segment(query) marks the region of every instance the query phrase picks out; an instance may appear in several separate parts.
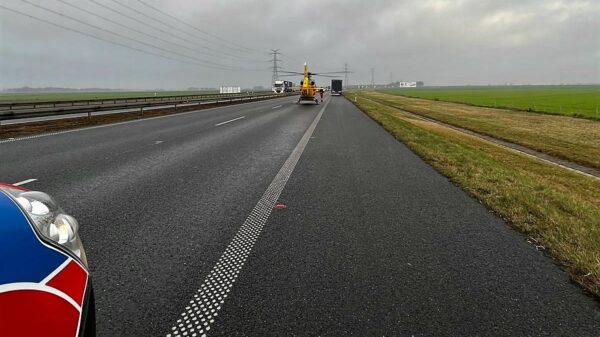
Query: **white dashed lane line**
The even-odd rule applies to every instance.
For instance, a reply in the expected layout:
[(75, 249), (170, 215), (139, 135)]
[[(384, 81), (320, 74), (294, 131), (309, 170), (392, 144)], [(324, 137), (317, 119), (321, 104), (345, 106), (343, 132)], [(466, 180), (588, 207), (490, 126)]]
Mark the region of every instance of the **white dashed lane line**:
[[(85, 131), (121, 125), (133, 123), (137, 123), (144, 122), (152, 120), (177, 117), (200, 112), (212, 111), (217, 109), (228, 108), (227, 106), (223, 107), (217, 107), (205, 109), (183, 112), (175, 114), (165, 115), (133, 120), (114, 123), (81, 128), (58, 131), (34, 135), (15, 138), (0, 139), (0, 144), (34, 139), (45, 137), (77, 132)], [(237, 106), (242, 106), (257, 103), (256, 101), (247, 102), (234, 105)]]
[(245, 118), (247, 116), (243, 116), (236, 118), (226, 121), (216, 124), (215, 125), (215, 126), (219, 126), (232, 122)]
[(272, 109), (276, 109), (282, 107), (282, 105), (277, 105), (277, 106), (270, 108)]
[(12, 184), (12, 185), (16, 186), (20, 186), (28, 183), (36, 181), (38, 179), (32, 179), (34, 178), (25, 180)]
[(205, 337), (215, 320), (256, 242), (268, 218), (312, 135), (328, 104), (328, 101), (319, 112), (302, 137), (263, 195), (242, 225), (207, 277), (167, 335), (167, 337), (183, 336), (200, 337)]

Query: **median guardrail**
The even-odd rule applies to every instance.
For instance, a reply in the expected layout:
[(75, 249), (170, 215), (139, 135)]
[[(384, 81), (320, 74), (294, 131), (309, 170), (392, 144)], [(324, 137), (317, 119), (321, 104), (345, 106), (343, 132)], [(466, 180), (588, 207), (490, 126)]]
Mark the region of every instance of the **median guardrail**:
[(94, 112), (117, 110), (129, 110), (123, 112), (130, 112), (134, 109), (139, 109), (142, 113), (144, 108), (148, 108), (164, 106), (168, 108), (172, 107), (176, 108), (182, 105), (231, 103), (237, 101), (248, 101), (262, 99), (281, 97), (288, 94), (277, 94), (270, 92), (258, 92), (256, 93), (221, 94), (185, 95), (176, 96), (148, 97), (140, 97), (105, 99), (71, 100), (39, 101), (28, 101), (0, 102), (0, 121), (36, 117), (42, 117), (56, 115), (64, 115), (86, 113), (90, 115)]

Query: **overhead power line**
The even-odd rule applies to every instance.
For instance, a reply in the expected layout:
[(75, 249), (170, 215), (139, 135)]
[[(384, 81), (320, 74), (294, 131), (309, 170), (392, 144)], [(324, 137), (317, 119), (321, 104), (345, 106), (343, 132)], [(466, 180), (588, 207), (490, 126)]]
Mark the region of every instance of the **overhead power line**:
[(280, 55), (293, 60), (299, 63), (297, 64), (300, 66), (306, 61), (299, 60), (298, 58), (294, 57), (287, 53), (280, 53)]
[(101, 3), (96, 0), (88, 0), (91, 2), (105, 9), (115, 13), (121, 16), (136, 22), (157, 31), (190, 44), (194, 46), (198, 45), (204, 49), (209, 50), (217, 54), (212, 55), (219, 55), (224, 58), (231, 58), (240, 59), (236, 56), (232, 57), (222, 54), (219, 50), (200, 44), (196, 41), (193, 41), (180, 36), (173, 33), (149, 24), (136, 18), (126, 14), (111, 7)]
[[(206, 38), (198, 36), (199, 35), (192, 34), (180, 28), (165, 22), (164, 21), (151, 16), (133, 7), (116, 0), (110, 0), (113, 2), (127, 9), (155, 22), (157, 22), (165, 26), (180, 32), (197, 39), (210, 43), (214, 43), (215, 42)], [(233, 57), (240, 58), (245, 58), (245, 57), (233, 54), (220, 50), (218, 50), (219, 53)], [(212, 49), (216, 52), (217, 50)]]
[(179, 59), (145, 50), (118, 42), (107, 39), (69, 27), (44, 19), (10, 8), (0, 5), (0, 8), (44, 23), (64, 29), (78, 34), (98, 40), (115, 45), (123, 47), (128, 49), (133, 50), (146, 54), (151, 55), (170, 60), (203, 67), (212, 68), (202, 64), (197, 63)]
[(244, 50), (256, 52), (261, 54), (265, 53), (256, 49), (247, 47), (242, 45), (225, 39), (209, 32), (203, 30), (185, 21), (163, 11), (141, 0), (138, 0), (138, 2), (151, 9), (178, 22), (183, 24), (195, 30), (211, 37), (223, 43), (229, 44), (236, 47)]
[(89, 33), (42, 18), (31, 15), (15, 9), (0, 5), (0, 8), (20, 15), (38, 21), (73, 32), (77, 34), (108, 43), (145, 54), (154, 56), (169, 60), (205, 68), (225, 70), (233, 70), (256, 71), (265, 71), (262, 69), (231, 69), (213, 66), (202, 63), (187, 60), (165, 55), (133, 46), (123, 43), (115, 41)]
[(21, 0), (21, 1), (38, 8), (49, 12), (62, 17), (67, 18), (76, 22), (116, 36), (126, 40), (132, 41), (143, 45), (152, 48), (160, 50), (164, 52), (172, 54), (189, 59), (193, 60), (200, 63), (204, 64), (208, 67), (225, 70), (241, 70), (241, 68), (237, 68), (209, 61), (174, 51), (163, 48), (137, 39), (131, 38), (122, 34), (114, 32), (110, 30), (97, 26), (67, 15), (39, 5), (34, 3), (27, 0)]
[[(162, 29), (154, 24), (150, 24), (146, 22), (125, 13), (107, 5), (99, 2), (96, 0), (88, 0), (98, 6), (117, 14), (128, 19), (136, 22), (142, 25), (159, 32), (190, 44), (194, 46), (197, 46), (210, 51), (216, 53), (223, 58), (230, 58), (237, 59), (245, 61), (254, 62), (263, 62), (261, 61), (251, 60), (235, 55), (227, 53), (223, 53), (222, 51), (198, 42), (199, 41), (194, 41), (169, 31)], [(150, 17), (146, 16), (146, 19), (154, 20)]]
[(130, 30), (142, 35), (170, 44), (177, 46), (181, 48), (186, 49), (191, 51), (209, 56), (217, 57), (221, 59), (224, 57), (221, 55), (211, 53), (195, 48), (191, 48), (182, 44), (165, 39), (162, 38), (132, 27), (121, 23), (115, 20), (113, 20), (83, 8), (68, 2), (64, 0), (55, 0), (60, 2), (73, 8), (75, 8), (88, 14), (99, 18)]

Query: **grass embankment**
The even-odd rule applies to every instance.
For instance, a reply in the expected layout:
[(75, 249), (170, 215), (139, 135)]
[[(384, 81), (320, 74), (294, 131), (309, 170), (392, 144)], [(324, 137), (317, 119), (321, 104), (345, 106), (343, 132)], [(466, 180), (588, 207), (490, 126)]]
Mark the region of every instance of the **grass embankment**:
[(439, 171), (510, 223), (538, 245), (542, 246), (561, 265), (569, 272), (573, 280), (594, 294), (600, 297), (600, 182), (595, 180), (514, 152), (480, 139), (431, 122), (421, 120), (376, 102), (361, 98), (362, 93), (356, 93), (358, 99), (357, 106)]
[(34, 101), (75, 100), (109, 99), (122, 98), (145, 97), (183, 96), (184, 95), (195, 95), (214, 94), (219, 92), (217, 91), (135, 91), (113, 91), (111, 92), (68, 92), (46, 93), (26, 93), (4, 94), (0, 94), (0, 102)]
[(385, 92), (393, 94), (419, 98), (469, 104), (479, 106), (504, 108), (581, 117), (600, 119), (600, 85), (580, 85), (576, 86), (515, 86), (493, 87), (449, 87), (427, 88), (399, 88), (382, 90)]
[(365, 92), (360, 94), (373, 99), (412, 112), (436, 119), (457, 126), (522, 145), (541, 152), (594, 168), (600, 169), (600, 122), (592, 120), (511, 110), (478, 107), (448, 102), (411, 98), (379, 92)]

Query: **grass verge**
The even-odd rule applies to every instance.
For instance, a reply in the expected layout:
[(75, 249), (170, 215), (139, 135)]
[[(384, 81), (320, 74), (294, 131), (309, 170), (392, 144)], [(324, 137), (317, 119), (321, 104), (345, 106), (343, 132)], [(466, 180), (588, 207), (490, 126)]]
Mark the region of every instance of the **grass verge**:
[(599, 298), (600, 294), (600, 182), (511, 151), (483, 140), (431, 122), (420, 120), (376, 102), (359, 98), (362, 93), (358, 93), (358, 107), (435, 168), (527, 236), (529, 240), (548, 253), (556, 262), (567, 270), (574, 281)]
[(592, 120), (501, 109), (476, 107), (462, 104), (411, 98), (379, 92), (360, 92), (366, 97), (394, 106), (398, 108), (432, 118), (443, 122), (514, 143), (560, 158), (593, 168), (600, 169), (600, 122)]

